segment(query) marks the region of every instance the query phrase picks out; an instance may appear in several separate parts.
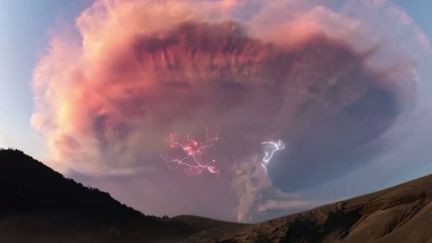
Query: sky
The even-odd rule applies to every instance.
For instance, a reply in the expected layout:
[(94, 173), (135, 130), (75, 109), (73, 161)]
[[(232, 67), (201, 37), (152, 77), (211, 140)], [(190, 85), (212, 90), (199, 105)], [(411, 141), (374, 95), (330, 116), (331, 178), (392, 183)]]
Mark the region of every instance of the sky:
[(0, 92), (1, 100), (0, 111), (3, 115), (0, 126), (1, 135), (0, 138), (0, 145), (3, 147), (9, 147), (18, 148), (24, 150), (38, 158), (46, 159), (46, 147), (40, 137), (33, 129), (30, 124), (31, 115), (33, 110), (33, 98), (31, 86), (32, 73), (38, 59), (47, 49), (49, 38), (53, 30), (62, 26), (73, 25), (73, 18), (77, 16), (84, 7), (89, 5), (92, 2), (88, 0), (68, 1), (57, 0), (25, 1), (14, 1), (2, 0), (0, 3), (0, 32), (2, 37), (0, 41), (0, 49), (2, 53), (0, 60)]
[[(432, 39), (432, 2), (424, 0), (369, 1), (369, 5), (336, 6), (333, 1), (281, 1), (273, 6), (267, 1), (228, 1), (200, 6), (202, 13), (187, 3), (146, 5), (140, 0), (134, 5), (118, 3), (94, 5), (89, 11), (82, 12), (94, 3), (89, 0), (42, 0), (38, 1), (0, 0), (0, 114), (0, 146), (20, 149), (80, 182), (106, 190), (116, 198), (148, 214), (164, 215), (193, 214), (235, 221), (257, 221), (391, 186), (432, 172), (431, 153), (427, 145), (431, 142), (432, 96), (430, 47), (420, 33)], [(244, 62), (259, 60), (270, 65), (246, 70), (260, 74), (250, 76), (232, 71), (220, 74), (206, 71), (205, 67), (193, 69), (209, 60), (206, 55), (188, 59), (181, 54), (190, 47), (186, 44), (170, 49), (173, 60), (180, 59), (177, 72), (170, 72), (169, 58), (158, 59), (159, 45), (169, 45), (151, 34), (156, 31), (174, 28), (182, 19), (190, 20), (192, 13), (192, 22), (240, 19), (249, 25), (246, 41), (251, 47), (241, 47), (237, 52)], [(220, 50), (216, 43), (221, 43), (224, 37), (244, 38), (241, 25), (192, 25), (163, 34), (183, 43), (176, 35), (217, 40), (202, 46), (190, 39), (204, 53)], [(277, 86), (282, 94), (261, 87), (259, 83), (269, 79), (276, 86), (285, 69), (300, 70), (298, 76), (289, 76), (287, 80), (312, 80), (317, 77), (330, 80), (335, 74), (340, 80), (353, 79), (336, 93), (311, 81), (310, 86)], [(261, 145), (262, 141), (283, 139), (286, 148), (276, 152), (271, 166), (263, 165), (262, 154), (275, 148)], [(321, 49), (354, 67), (348, 69), (320, 58), (308, 58), (313, 48)], [(349, 48), (367, 52), (377, 41), (382, 40), (366, 63), (377, 70), (371, 73), (360, 64), (364, 60)], [(186, 145), (190, 145), (203, 157), (183, 156)], [(325, 39), (314, 39), (315, 32), (340, 40), (344, 45)], [(275, 49), (259, 44), (256, 39), (274, 43)], [(316, 95), (304, 98), (303, 93), (316, 89)], [(297, 112), (302, 103), (310, 104), (305, 112)], [(286, 38), (280, 38), (281, 29), (291, 34)], [(251, 79), (258, 85), (252, 86), (242, 83)], [(208, 80), (220, 85), (218, 89), (208, 84)], [(287, 64), (280, 70), (275, 63)], [(250, 48), (261, 54), (248, 54)], [(364, 76), (373, 81), (365, 85)], [(290, 61), (292, 57), (296, 57), (297, 66)], [(135, 80), (148, 80), (144, 85)], [(217, 45), (210, 50), (207, 45)], [(196, 167), (184, 168), (195, 163)]]

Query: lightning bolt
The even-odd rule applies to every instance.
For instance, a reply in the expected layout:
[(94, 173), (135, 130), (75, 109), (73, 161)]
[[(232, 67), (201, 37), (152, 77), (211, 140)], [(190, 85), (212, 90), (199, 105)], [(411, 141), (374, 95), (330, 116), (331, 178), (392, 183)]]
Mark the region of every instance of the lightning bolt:
[(285, 144), (282, 140), (278, 140), (274, 141), (272, 140), (268, 140), (270, 141), (265, 141), (261, 143), (264, 147), (264, 155), (262, 159), (262, 165), (266, 170), (268, 166), (272, 158), (277, 151), (284, 150), (285, 148)]
[(217, 135), (210, 137), (207, 131), (205, 141), (202, 142), (195, 138), (187, 134), (185, 139), (179, 139), (179, 136), (173, 133), (168, 134), (167, 142), (169, 147), (172, 152), (171, 154), (175, 154), (172, 159), (165, 156), (161, 157), (166, 161), (169, 168), (172, 169), (177, 169), (181, 167), (185, 167), (186, 169), (194, 174), (200, 174), (206, 172), (213, 174), (217, 174), (220, 173), (215, 160), (210, 160), (205, 162), (201, 161), (203, 156), (206, 151), (214, 146), (219, 139)]

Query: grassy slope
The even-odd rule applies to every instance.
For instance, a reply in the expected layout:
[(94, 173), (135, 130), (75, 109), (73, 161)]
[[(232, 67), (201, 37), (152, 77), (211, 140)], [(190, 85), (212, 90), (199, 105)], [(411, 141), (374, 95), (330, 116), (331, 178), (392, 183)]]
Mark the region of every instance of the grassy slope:
[(310, 211), (276, 219), (255, 225), (233, 237), (225, 238), (225, 242), (350, 242), (354, 243), (377, 242), (383, 243), (406, 242), (432, 242), (432, 176), (427, 176), (389, 189), (324, 206)]

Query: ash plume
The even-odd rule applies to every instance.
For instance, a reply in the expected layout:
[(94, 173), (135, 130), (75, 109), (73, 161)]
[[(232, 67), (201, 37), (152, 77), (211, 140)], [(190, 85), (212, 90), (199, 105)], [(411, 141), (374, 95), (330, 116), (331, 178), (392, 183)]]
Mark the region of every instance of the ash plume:
[[(99, 0), (77, 18), (78, 42), (59, 35), (53, 38), (48, 52), (40, 61), (34, 73), (35, 110), (31, 123), (47, 137), (54, 167), (98, 183), (113, 177), (120, 178), (119, 186), (140, 183), (136, 190), (147, 199), (137, 199), (131, 203), (146, 212), (152, 203), (164, 202), (167, 211), (173, 214), (191, 213), (228, 219), (254, 220), (253, 214), (275, 206), (270, 200), (276, 195), (267, 191), (277, 190), (286, 193), (312, 187), (338, 176), (368, 161), (368, 156), (374, 156), (366, 148), (392, 126), (400, 115), (414, 104), (416, 79), (412, 72), (416, 57), (382, 44), (392, 40), (393, 35), (374, 30), (372, 24), (351, 9), (385, 9), (395, 7), (389, 3), (378, 4), (373, 1), (362, 1), (363, 5), (350, 1), (332, 5), (324, 1), (193, 1)], [(159, 157), (166, 151), (164, 140), (168, 133), (198, 134), (209, 128), (219, 132), (221, 140), (213, 149), (213, 156), (220, 165), (221, 174), (215, 177), (205, 176), (190, 178), (168, 170)], [(279, 137), (289, 144), (289, 150), (282, 152), (269, 167), (268, 174), (255, 170), (254, 160), (245, 160), (260, 152), (260, 142), (270, 137)], [(417, 35), (411, 42), (427, 48), (428, 44), (417, 27), (412, 24), (404, 27)], [(211, 207), (225, 207), (219, 212), (208, 212)], [(388, 21), (398, 21), (399, 15), (387, 16)], [(379, 151), (379, 145), (373, 145), (373, 151)], [(302, 201), (288, 196), (285, 200)], [(236, 167), (236, 161), (251, 161), (242, 163)], [(107, 191), (121, 190), (115, 186)], [(191, 203), (195, 208), (185, 210)], [(393, 62), (395, 55), (400, 63)]]

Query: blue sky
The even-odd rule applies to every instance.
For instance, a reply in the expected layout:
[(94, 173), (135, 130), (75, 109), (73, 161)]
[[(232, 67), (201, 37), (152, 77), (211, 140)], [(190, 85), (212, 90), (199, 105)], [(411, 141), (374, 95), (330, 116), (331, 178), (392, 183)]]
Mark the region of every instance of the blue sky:
[(428, 35), (431, 39), (432, 33), (432, 17), (431, 13), (432, 9), (432, 1), (424, 0), (394, 0), (394, 2), (406, 10), (408, 14), (409, 14), (415, 19), (417, 23)]
[(19, 148), (39, 158), (44, 159), (46, 153), (43, 139), (32, 129), (30, 122), (33, 106), (31, 84), (32, 71), (39, 57), (43, 54), (46, 49), (50, 34), (54, 29), (63, 24), (71, 21), (85, 6), (90, 4), (91, 0), (76, 0), (72, 1), (56, 0), (40, 0), (36, 1), (18, 0), (0, 0), (0, 104), (0, 114), (2, 114), (0, 122), (0, 146)]

